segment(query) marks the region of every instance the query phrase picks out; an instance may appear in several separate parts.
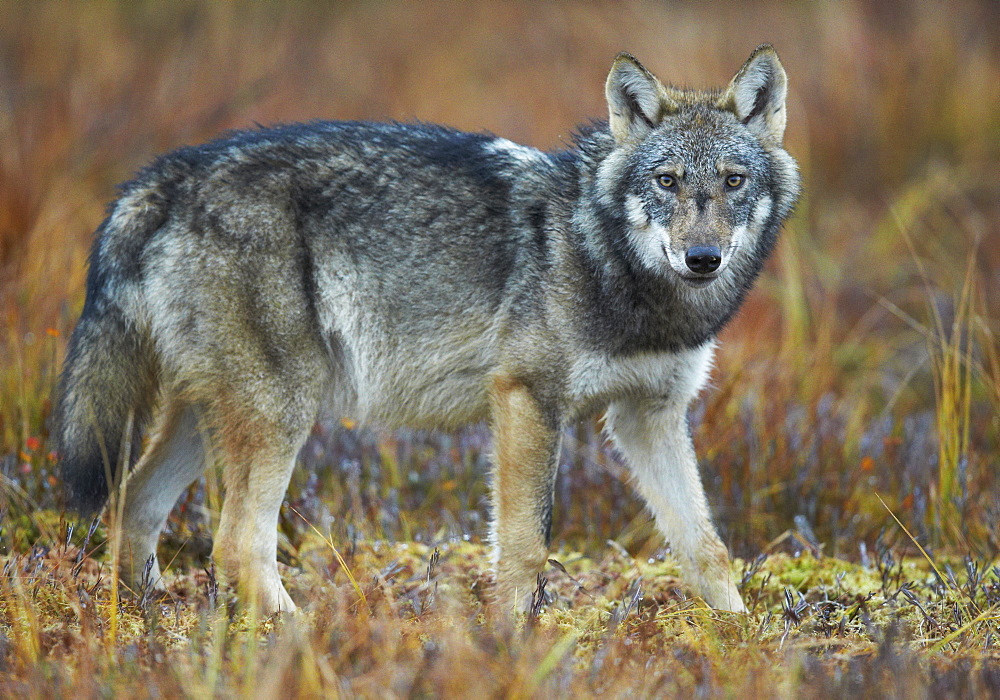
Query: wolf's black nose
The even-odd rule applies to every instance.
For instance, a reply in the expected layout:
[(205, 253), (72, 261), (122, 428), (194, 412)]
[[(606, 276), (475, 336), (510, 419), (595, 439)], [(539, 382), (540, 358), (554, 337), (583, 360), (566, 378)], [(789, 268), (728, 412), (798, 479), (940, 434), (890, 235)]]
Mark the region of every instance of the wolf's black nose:
[(687, 250), (685, 258), (686, 264), (691, 271), (700, 274), (706, 274), (715, 271), (721, 265), (721, 251), (719, 247), (715, 246), (693, 246)]

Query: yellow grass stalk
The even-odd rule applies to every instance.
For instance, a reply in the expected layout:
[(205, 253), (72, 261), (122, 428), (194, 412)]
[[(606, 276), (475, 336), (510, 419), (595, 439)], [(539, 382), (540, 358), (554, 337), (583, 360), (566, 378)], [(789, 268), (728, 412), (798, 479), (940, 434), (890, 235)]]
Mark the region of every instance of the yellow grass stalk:
[(290, 510), (303, 520), (318, 537), (330, 548), (349, 580), (352, 586), (367, 610), (371, 613), (371, 609), (364, 592), (354, 576), (350, 568), (337, 549), (331, 538), (323, 535), (317, 528), (295, 509), (289, 505)]

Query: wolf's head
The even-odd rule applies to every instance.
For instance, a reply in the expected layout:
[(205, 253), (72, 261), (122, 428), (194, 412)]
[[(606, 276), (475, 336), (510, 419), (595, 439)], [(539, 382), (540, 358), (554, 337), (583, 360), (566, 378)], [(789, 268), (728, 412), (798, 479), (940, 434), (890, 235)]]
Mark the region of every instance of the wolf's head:
[(766, 45), (757, 48), (726, 89), (706, 92), (682, 90), (664, 85), (632, 56), (622, 53), (616, 58), (605, 86), (610, 115), (609, 128), (615, 147), (598, 169), (596, 184), (606, 203), (624, 208), (630, 245), (642, 266), (657, 274), (675, 274), (692, 287), (708, 286), (731, 266), (757, 270), (773, 246), (779, 222), (788, 214), (797, 196), (799, 180), (795, 163), (782, 146), (786, 117), (787, 76), (772, 46)]

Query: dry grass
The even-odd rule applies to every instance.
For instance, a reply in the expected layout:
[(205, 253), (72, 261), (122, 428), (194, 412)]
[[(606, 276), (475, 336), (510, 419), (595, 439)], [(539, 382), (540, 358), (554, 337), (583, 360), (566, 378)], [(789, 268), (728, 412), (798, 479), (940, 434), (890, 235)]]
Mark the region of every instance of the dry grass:
[[(1000, 315), (1000, 13), (994, 3), (501, 4), (493, 3), (229, 4), (4, 3), (0, 17), (0, 303), (5, 321), (0, 356), (0, 694), (381, 695), (715, 694), (957, 696), (998, 691), (999, 573), (990, 567), (1000, 551)], [(218, 476), (193, 489), (172, 516), (164, 543), (175, 601), (113, 601), (106, 530), (81, 524), (68, 538), (47, 441), (50, 396), (69, 332), (82, 305), (87, 245), (117, 184), (158, 152), (253, 124), (316, 118), (419, 119), (483, 130), (545, 148), (559, 147), (574, 125), (604, 113), (602, 84), (613, 54), (626, 48), (666, 80), (699, 85), (723, 83), (762, 40), (776, 44), (791, 79), (788, 145), (803, 167), (807, 193), (773, 260), (740, 316), (724, 334), (714, 387), (694, 409), (695, 437), (720, 528), (735, 554), (752, 561), (763, 549), (773, 554), (744, 586), (755, 611), (748, 617), (721, 616), (685, 599), (665, 550), (590, 421), (571, 431), (560, 472), (553, 533), (566, 571), (549, 570), (552, 604), (521, 631), (501, 630), (481, 618), (486, 435), (480, 426), (452, 435), (350, 429), (321, 422), (304, 451), (281, 521), (286, 578), (305, 615), (279, 624), (230, 614), (231, 594), (206, 572), (210, 523), (218, 512)], [(315, 535), (314, 527), (335, 544), (343, 562)]]

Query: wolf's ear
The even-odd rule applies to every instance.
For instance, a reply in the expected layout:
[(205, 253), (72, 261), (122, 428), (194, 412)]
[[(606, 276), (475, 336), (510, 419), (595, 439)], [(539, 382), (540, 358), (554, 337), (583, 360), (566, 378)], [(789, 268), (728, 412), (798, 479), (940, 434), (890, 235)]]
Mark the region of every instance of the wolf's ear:
[(756, 49), (733, 79), (726, 93), (726, 101), (739, 120), (764, 141), (779, 145), (782, 141), (786, 123), (786, 110), (787, 80), (786, 74), (773, 47), (765, 43)]
[(663, 85), (629, 53), (619, 53), (615, 60), (606, 82), (606, 94), (609, 110), (609, 121), (610, 131), (618, 143), (639, 140), (659, 123), (667, 109)]

